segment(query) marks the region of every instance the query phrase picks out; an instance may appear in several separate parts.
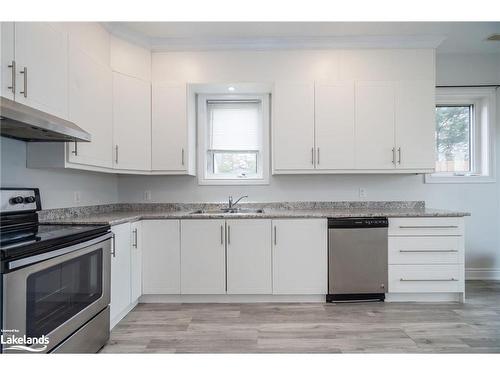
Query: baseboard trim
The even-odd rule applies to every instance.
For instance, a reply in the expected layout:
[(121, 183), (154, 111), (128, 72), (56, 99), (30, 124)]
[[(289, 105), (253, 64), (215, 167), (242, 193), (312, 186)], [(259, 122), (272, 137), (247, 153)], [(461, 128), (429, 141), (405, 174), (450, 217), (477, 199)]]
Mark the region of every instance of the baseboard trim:
[(320, 303), (325, 302), (325, 295), (142, 295), (139, 300), (140, 303), (252, 303), (281, 302), (279, 303), (311, 302)]
[(500, 280), (500, 268), (466, 268), (465, 273), (466, 280)]

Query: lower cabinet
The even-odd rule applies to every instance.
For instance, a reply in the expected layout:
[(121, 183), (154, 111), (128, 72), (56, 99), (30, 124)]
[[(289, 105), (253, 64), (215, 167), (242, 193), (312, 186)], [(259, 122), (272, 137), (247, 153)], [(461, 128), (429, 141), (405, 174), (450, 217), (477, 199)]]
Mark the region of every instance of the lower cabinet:
[(227, 240), (227, 294), (272, 294), (272, 259), (271, 236), (271, 220), (257, 219), (236, 220), (226, 220)]
[(181, 272), (181, 294), (226, 294), (226, 268), (225, 239), (226, 235), (225, 224), (225, 220), (188, 219), (190, 220), (181, 220), (181, 260), (180, 264)]
[(181, 265), (180, 254), (180, 220), (144, 220), (142, 223), (142, 245), (143, 249), (142, 254), (142, 293), (146, 295), (155, 294), (180, 294), (180, 269)]
[(272, 221), (273, 229), (273, 294), (327, 294), (327, 269), (328, 265), (327, 252), (327, 219), (281, 219)]
[(131, 223), (125, 223), (111, 227), (114, 235), (113, 248), (111, 258), (111, 292), (110, 319), (112, 325), (124, 315), (131, 302)]

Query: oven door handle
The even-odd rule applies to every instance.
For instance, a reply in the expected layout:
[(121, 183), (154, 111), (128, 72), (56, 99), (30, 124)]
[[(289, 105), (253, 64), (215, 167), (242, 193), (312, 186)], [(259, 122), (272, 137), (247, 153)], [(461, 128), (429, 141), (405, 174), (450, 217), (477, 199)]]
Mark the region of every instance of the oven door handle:
[(113, 236), (110, 232), (98, 237), (72, 246), (66, 247), (49, 252), (9, 262), (8, 267), (9, 270), (12, 270), (46, 260), (82, 249), (109, 239)]

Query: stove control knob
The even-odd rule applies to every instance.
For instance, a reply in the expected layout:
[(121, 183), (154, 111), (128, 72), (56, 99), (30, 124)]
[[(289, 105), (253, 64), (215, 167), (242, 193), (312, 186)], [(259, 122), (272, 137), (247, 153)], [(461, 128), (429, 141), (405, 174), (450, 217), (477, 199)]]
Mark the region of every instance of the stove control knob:
[(12, 205), (21, 204), (24, 202), (24, 198), (21, 196), (16, 196), (18, 197), (14, 197), (10, 199), (10, 202)]
[(30, 203), (34, 203), (36, 200), (34, 196), (28, 196), (24, 198), (24, 203), (28, 204)]

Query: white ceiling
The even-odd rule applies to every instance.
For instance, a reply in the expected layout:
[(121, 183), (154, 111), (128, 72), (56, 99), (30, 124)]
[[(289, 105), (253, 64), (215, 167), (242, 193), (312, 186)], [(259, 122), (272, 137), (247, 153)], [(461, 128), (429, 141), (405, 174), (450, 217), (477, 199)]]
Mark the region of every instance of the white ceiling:
[(428, 42), (433, 39), (435, 45), (439, 43), (438, 53), (500, 53), (500, 42), (488, 42), (484, 39), (493, 34), (500, 34), (500, 22), (332, 22), (116, 22), (107, 24), (113, 31), (139, 40), (155, 49), (187, 49), (191, 48), (200, 49), (205, 45), (208, 50), (212, 44), (218, 47), (237, 48), (238, 44), (277, 46), (281, 44), (293, 47), (298, 40), (303, 48), (308, 43), (313, 46), (324, 45), (326, 40), (331, 44), (355, 42), (373, 43), (383, 41), (391, 43), (409, 41)]

